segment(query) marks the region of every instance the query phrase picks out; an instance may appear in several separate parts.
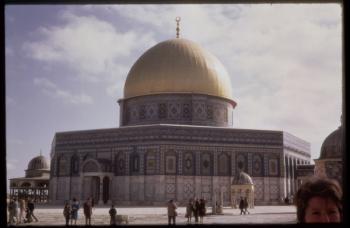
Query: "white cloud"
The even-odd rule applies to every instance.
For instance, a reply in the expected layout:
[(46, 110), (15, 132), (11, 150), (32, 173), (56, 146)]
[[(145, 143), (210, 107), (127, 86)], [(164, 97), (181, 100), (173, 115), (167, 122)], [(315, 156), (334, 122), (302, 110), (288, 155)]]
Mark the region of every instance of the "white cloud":
[(71, 69), (75, 71), (82, 79), (92, 81), (100, 81), (109, 74), (116, 64), (116, 60), (122, 60), (130, 55), (132, 51), (143, 46), (145, 44), (149, 44), (154, 42), (151, 33), (142, 34), (142, 36), (133, 31), (122, 33), (110, 23), (99, 19), (92, 15), (86, 16), (78, 16), (73, 14), (68, 11), (64, 11), (61, 16), (64, 25), (56, 26), (41, 27), (37, 32), (38, 36), (43, 37), (38, 41), (29, 41), (24, 44), (23, 47), (29, 57), (50, 63), (60, 62), (65, 64)]
[(52, 97), (58, 99), (62, 100), (66, 103), (75, 104), (91, 104), (93, 103), (93, 99), (89, 96), (83, 93), (79, 95), (75, 95), (70, 93), (70, 92), (63, 90), (57, 87), (58, 86), (46, 78), (34, 78), (34, 85), (40, 87), (43, 92)]

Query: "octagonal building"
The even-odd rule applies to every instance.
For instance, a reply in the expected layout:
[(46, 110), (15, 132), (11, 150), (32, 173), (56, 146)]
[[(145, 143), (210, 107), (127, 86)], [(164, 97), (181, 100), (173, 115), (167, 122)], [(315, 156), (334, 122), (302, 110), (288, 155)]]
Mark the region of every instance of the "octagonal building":
[(234, 110), (236, 106), (232, 93), (230, 78), (225, 68), (218, 59), (196, 43), (187, 39), (177, 38), (160, 42), (145, 52), (134, 64), (128, 74), (124, 88), (124, 97), (118, 101), (120, 108), (120, 127), (105, 129), (59, 132), (55, 134), (52, 144), (50, 186), (49, 196), (51, 204), (61, 204), (66, 200), (75, 197), (82, 201), (92, 196), (99, 204), (113, 203), (117, 205), (165, 205), (166, 201), (173, 199), (183, 205), (191, 198), (204, 198), (210, 206), (215, 194), (219, 199), (219, 193), (223, 194), (224, 205), (229, 205), (232, 201), (230, 190), (236, 174), (243, 171), (251, 176), (255, 190), (254, 195), (255, 205), (281, 204), (281, 199), (296, 192), (296, 181), (295, 168), (297, 164), (309, 164), (311, 159), (309, 143), (286, 132), (265, 130), (241, 129), (234, 128)]

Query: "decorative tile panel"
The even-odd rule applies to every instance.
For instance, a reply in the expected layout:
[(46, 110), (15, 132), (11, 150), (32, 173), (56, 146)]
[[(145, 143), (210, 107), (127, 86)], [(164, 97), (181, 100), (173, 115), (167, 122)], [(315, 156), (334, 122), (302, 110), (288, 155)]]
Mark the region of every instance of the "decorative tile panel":
[(212, 155), (210, 153), (206, 152), (202, 152), (201, 157), (201, 175), (204, 176), (212, 175), (212, 165), (213, 167), (212, 160)]
[(255, 154), (254, 156), (253, 154), (252, 163), (252, 172), (253, 176), (257, 176), (259, 177), (263, 176), (263, 159), (261, 155), (257, 154)]

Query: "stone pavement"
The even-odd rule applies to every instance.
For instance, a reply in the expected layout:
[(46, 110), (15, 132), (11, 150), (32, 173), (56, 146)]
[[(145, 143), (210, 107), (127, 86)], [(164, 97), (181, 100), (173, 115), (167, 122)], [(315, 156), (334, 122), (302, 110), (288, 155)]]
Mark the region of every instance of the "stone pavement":
[[(250, 214), (244, 215), (240, 215), (240, 210), (227, 207), (223, 209), (223, 215), (208, 215), (204, 217), (204, 224), (263, 224), (267, 223), (272, 224), (277, 224), (281, 223), (286, 224), (291, 224), (296, 223), (296, 210), (294, 206), (257, 206), (253, 209), (249, 209)], [(117, 215), (129, 215), (129, 225), (150, 225), (154, 224), (165, 225), (167, 224), (167, 211), (166, 207), (117, 207)], [(64, 225), (65, 221), (63, 215), (63, 208), (50, 206), (46, 205), (47, 206), (39, 206), (35, 209), (34, 213), (39, 220), (39, 222), (26, 223), (22, 225), (27, 226)], [(109, 225), (109, 207), (98, 207), (93, 209), (92, 221), (92, 225)], [(186, 224), (187, 220), (185, 216), (186, 207), (178, 207), (178, 215), (176, 219), (176, 224)], [(79, 211), (79, 215), (77, 225), (85, 225), (85, 220), (82, 208)], [(209, 214), (211, 213), (211, 209), (209, 206), (207, 210)], [(191, 221), (195, 221), (193, 217)]]

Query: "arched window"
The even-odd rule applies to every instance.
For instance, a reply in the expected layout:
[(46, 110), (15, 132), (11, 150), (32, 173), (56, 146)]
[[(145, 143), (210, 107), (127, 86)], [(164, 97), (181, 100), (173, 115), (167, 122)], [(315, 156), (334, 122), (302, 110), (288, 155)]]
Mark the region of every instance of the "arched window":
[(147, 150), (146, 157), (146, 174), (156, 174), (156, 170), (157, 166), (156, 161), (156, 152), (153, 150), (149, 150), (148, 152)]
[(98, 172), (98, 168), (95, 162), (91, 161), (89, 161), (84, 165), (83, 170), (83, 172)]
[(206, 152), (206, 153), (201, 154), (201, 175), (212, 175), (212, 155), (210, 153)]
[(123, 153), (119, 153), (117, 154), (119, 155), (115, 156), (114, 163), (114, 174), (117, 175), (124, 175), (126, 174), (125, 163), (126, 163), (125, 158), (125, 154)]
[(79, 158), (76, 154), (72, 156), (71, 161), (71, 175), (74, 176), (78, 176), (79, 174)]
[(50, 174), (52, 177), (57, 176), (57, 163), (56, 156), (54, 156), (52, 160), (50, 162)]
[(29, 182), (25, 182), (21, 184), (21, 187), (31, 187), (31, 184)]
[(140, 159), (138, 154), (135, 153), (131, 155), (130, 164), (131, 173), (138, 173), (140, 168)]
[(58, 165), (58, 173), (57, 171), (58, 175), (59, 176), (65, 176), (69, 175), (69, 166), (68, 159), (64, 156), (63, 155), (59, 157), (57, 161)]
[(229, 155), (226, 154), (228, 153), (223, 153), (218, 156), (218, 175), (230, 175), (230, 162), (231, 160)]
[(263, 176), (264, 172), (263, 167), (263, 160), (262, 156), (261, 156), (257, 154), (253, 156), (252, 163), (252, 170), (253, 176)]
[(188, 175), (194, 175), (195, 173), (195, 157), (193, 153), (191, 152), (185, 152), (183, 156), (183, 163), (182, 168), (183, 174)]
[(44, 188), (47, 187), (47, 183), (43, 182), (39, 183), (38, 182), (37, 186), (40, 187)]
[(241, 154), (240, 153), (237, 157), (237, 166), (236, 164), (237, 169), (242, 171), (247, 172), (247, 160), (246, 156), (245, 156)]

